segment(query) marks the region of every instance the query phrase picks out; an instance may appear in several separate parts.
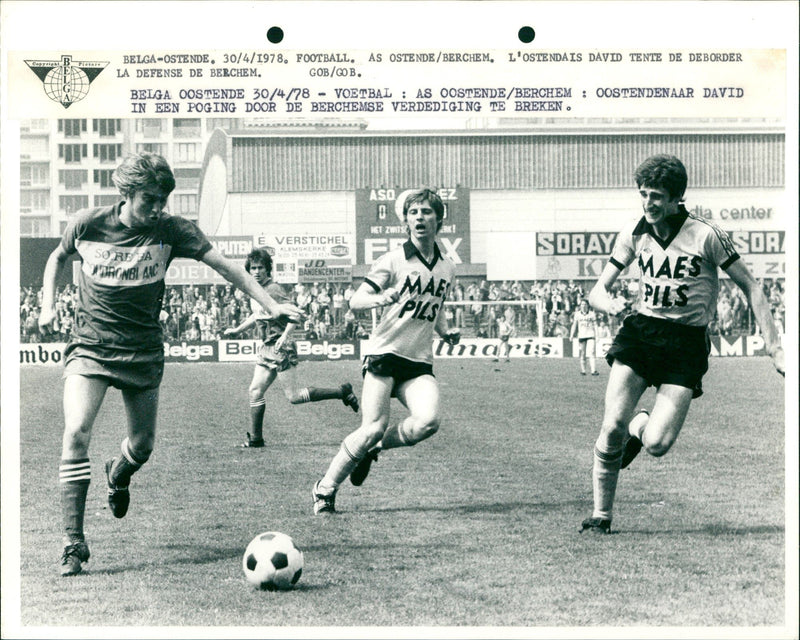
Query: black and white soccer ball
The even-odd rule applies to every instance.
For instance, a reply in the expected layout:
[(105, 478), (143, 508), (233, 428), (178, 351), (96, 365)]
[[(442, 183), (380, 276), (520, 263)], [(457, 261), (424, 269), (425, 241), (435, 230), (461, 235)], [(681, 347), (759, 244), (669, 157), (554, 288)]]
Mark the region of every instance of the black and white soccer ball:
[(285, 590), (292, 589), (301, 577), (303, 566), (303, 553), (294, 543), (291, 537), (285, 534), (277, 532), (265, 532), (258, 535), (250, 542), (245, 551), (242, 562), (244, 573), (248, 582), (262, 590)]

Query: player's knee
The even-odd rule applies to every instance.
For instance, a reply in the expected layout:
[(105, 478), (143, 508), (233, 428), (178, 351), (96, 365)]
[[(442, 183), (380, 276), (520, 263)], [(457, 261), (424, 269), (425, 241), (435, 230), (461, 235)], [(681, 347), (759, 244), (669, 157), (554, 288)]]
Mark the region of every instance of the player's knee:
[(89, 443), (91, 435), (91, 425), (81, 424), (75, 425), (66, 425), (63, 438), (63, 444), (65, 448), (74, 451), (79, 451), (88, 450)]
[(670, 450), (673, 443), (671, 441), (663, 439), (652, 441), (645, 438), (643, 445), (648, 454), (654, 457), (660, 457), (665, 455)]
[(307, 401), (304, 398), (298, 390), (292, 389), (285, 389), (284, 394), (285, 398), (292, 404), (301, 404)]
[(596, 444), (603, 450), (611, 451), (622, 448), (626, 438), (627, 428), (624, 422), (620, 421), (605, 421), (601, 427), (601, 431)]
[(417, 419), (410, 430), (409, 437), (410, 444), (414, 444), (423, 440), (433, 435), (439, 430), (440, 420), (438, 416), (432, 416), (422, 419)]

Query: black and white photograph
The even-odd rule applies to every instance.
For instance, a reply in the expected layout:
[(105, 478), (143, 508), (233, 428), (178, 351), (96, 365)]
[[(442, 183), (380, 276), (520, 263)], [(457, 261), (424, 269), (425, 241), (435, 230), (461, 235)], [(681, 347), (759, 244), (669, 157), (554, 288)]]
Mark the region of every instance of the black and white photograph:
[(0, 5), (2, 368), (2, 638), (798, 638), (798, 5), (793, 2), (270, 1), (70, 2), (4, 0)]

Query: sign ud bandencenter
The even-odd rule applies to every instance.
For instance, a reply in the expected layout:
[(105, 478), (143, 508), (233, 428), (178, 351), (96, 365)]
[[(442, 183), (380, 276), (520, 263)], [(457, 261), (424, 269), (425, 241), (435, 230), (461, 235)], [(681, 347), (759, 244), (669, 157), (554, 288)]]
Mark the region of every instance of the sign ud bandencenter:
[[(356, 190), (357, 264), (370, 265), (380, 256), (405, 242), (408, 237), (405, 226), (395, 214), (395, 203), (398, 196), (410, 187), (370, 188)], [(458, 265), (471, 263), (470, 242), (470, 214), (469, 189), (461, 187), (442, 187), (434, 189), (441, 198), (445, 207), (443, 225), (439, 233), (438, 241), (442, 251)]]

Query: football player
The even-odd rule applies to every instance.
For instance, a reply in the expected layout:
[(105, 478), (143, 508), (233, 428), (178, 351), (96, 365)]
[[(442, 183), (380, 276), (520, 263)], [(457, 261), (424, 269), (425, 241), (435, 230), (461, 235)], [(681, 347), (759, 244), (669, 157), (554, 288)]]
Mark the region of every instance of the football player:
[(83, 529), (85, 505), (90, 479), (89, 443), (94, 422), (109, 385), (121, 390), (127, 419), (127, 435), (121, 443), (121, 454), (105, 462), (109, 506), (115, 518), (125, 517), (129, 506), (131, 477), (149, 459), (154, 445), (158, 396), (164, 368), (163, 332), (159, 319), (165, 288), (164, 279), (169, 262), (176, 257), (188, 257), (204, 262), (237, 287), (256, 299), (275, 316), (298, 320), (302, 314), (296, 306), (276, 301), (241, 267), (221, 255), (193, 222), (164, 212), (166, 201), (176, 184), (167, 160), (156, 154), (142, 153), (126, 158), (111, 176), (122, 197), (117, 204), (79, 211), (68, 224), (58, 247), (50, 254), (44, 270), (42, 311), (38, 322), (43, 331), (49, 331), (55, 317), (55, 285), (69, 255), (77, 252), (80, 256), (79, 295), (73, 332), (65, 350), (63, 406), (65, 423), (59, 477), (64, 530), (64, 548), (59, 567), (63, 576), (78, 574), (90, 556)]
[[(335, 496), (340, 485), (348, 476), (355, 486), (362, 485), (379, 451), (398, 447), (413, 446), (436, 433), (440, 424), (439, 387), (432, 370), (432, 341), (434, 331), (449, 344), (457, 344), (460, 337), (459, 329), (449, 329), (444, 307), (455, 273), (455, 264), (442, 253), (435, 239), (444, 219), (444, 205), (436, 192), (426, 189), (402, 193), (397, 203), (399, 218), (408, 227), (409, 238), (403, 245), (381, 256), (373, 265), (368, 275), (350, 300), (351, 308), (357, 310), (384, 307), (380, 322), (371, 336), (363, 359), (362, 425), (345, 438), (322, 479), (316, 482), (312, 490), (314, 514), (335, 512)], [(391, 397), (395, 397), (409, 410), (409, 415), (398, 423), (389, 425)]]
[[(613, 316), (622, 312), (625, 305), (608, 293), (622, 271), (636, 261), (640, 277), (638, 309), (625, 318), (606, 356), (611, 368), (607, 385), (602, 426), (594, 448), (593, 479), (594, 510), (591, 517), (582, 522), (580, 532), (611, 533), (612, 509), (620, 469), (627, 467), (643, 447), (652, 456), (664, 456), (673, 445), (686, 418), (691, 401), (702, 394), (701, 380), (708, 367), (709, 344), (707, 326), (713, 317), (719, 288), (718, 269), (722, 269), (743, 291), (761, 329), (767, 352), (779, 374), (784, 374), (784, 351), (764, 293), (741, 259), (727, 234), (711, 223), (688, 212), (683, 204), (688, 175), (684, 166), (675, 156), (657, 155), (646, 159), (634, 172), (644, 216), (630, 222), (618, 235), (612, 254), (588, 299), (594, 308)], [(656, 386), (656, 400), (651, 410), (636, 410), (638, 401), (648, 386)]]
[[(292, 333), (296, 324), (282, 317), (274, 317), (254, 299), (250, 301), (252, 312), (239, 326), (224, 330), (224, 335), (236, 335), (256, 324), (261, 344), (258, 350), (253, 376), (248, 392), (252, 431), (247, 433), (247, 439), (241, 446), (249, 448), (261, 448), (265, 446), (263, 435), (263, 425), (266, 403), (265, 394), (276, 378), (280, 379), (286, 397), (292, 405), (331, 399), (339, 399), (357, 413), (359, 405), (350, 383), (344, 383), (335, 388), (300, 387), (296, 378), (296, 369), (299, 361)], [(245, 269), (267, 293), (272, 298), (282, 303), (290, 300), (282, 286), (272, 280), (272, 259), (266, 249), (256, 248), (251, 251), (245, 260)]]
[(584, 299), (580, 303), (578, 310), (575, 312), (572, 325), (570, 331), (570, 340), (577, 336), (579, 343), (579, 353), (580, 369), (581, 375), (586, 375), (586, 362), (588, 358), (589, 368), (592, 376), (597, 376), (595, 352), (596, 348), (596, 316), (594, 311), (590, 309), (588, 301)]

